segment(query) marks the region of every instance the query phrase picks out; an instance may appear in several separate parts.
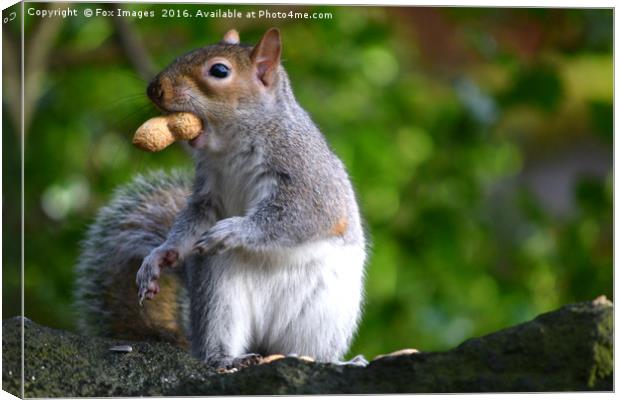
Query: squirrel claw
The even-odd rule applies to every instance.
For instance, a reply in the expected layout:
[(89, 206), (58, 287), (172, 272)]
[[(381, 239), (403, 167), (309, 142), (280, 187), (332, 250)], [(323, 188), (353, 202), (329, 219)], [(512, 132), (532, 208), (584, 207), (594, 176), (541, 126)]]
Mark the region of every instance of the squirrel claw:
[(220, 244), (206, 244), (202, 241), (196, 242), (194, 247), (196, 252), (201, 255), (215, 255), (223, 253), (226, 249), (224, 245)]
[(263, 358), (260, 354), (254, 353), (248, 353), (242, 355), (238, 357), (235, 357), (227, 367), (232, 368), (236, 368), (237, 370), (260, 364)]
[(139, 300), (138, 302), (140, 307), (143, 307), (144, 300), (146, 296), (146, 291), (145, 291), (141, 289), (138, 294)]
[(217, 245), (218, 244), (213, 241), (208, 239), (210, 238), (206, 237), (195, 242), (194, 247), (194, 249), (198, 254), (203, 255), (212, 254), (210, 253), (216, 254)]
[(158, 284), (154, 281), (153, 281), (148, 284), (148, 287), (145, 289), (140, 289), (138, 294), (139, 298), (139, 305), (142, 307), (145, 298), (149, 300), (153, 300), (155, 296), (159, 293), (160, 289)]
[(239, 233), (242, 229), (243, 217), (232, 217), (220, 221), (214, 226), (203, 234), (194, 244), (194, 250), (200, 254), (204, 255), (211, 254), (220, 254), (230, 249), (242, 246), (244, 243)]
[(174, 249), (158, 249), (153, 250), (144, 260), (136, 275), (136, 284), (138, 288), (139, 304), (142, 306), (144, 298), (151, 300), (159, 293), (160, 289), (158, 282), (161, 268), (168, 267), (172, 267), (176, 266), (179, 260), (178, 250)]

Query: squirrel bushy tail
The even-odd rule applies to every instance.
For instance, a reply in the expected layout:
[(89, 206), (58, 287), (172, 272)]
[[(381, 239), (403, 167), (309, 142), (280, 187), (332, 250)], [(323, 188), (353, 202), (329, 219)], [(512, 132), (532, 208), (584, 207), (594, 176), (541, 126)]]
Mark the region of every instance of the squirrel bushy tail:
[(100, 210), (94, 223), (90, 226), (82, 246), (76, 271), (77, 276), (75, 294), (79, 330), (82, 334), (112, 337), (131, 340), (164, 340), (187, 348), (188, 305), (189, 301), (178, 270), (170, 270), (162, 275), (160, 282), (161, 291), (156, 299), (139, 306), (135, 281), (136, 273), (146, 255), (163, 243), (178, 212), (185, 206), (187, 197), (191, 190), (191, 174), (178, 171), (170, 173), (159, 171), (134, 178), (132, 182), (118, 189), (109, 204)]

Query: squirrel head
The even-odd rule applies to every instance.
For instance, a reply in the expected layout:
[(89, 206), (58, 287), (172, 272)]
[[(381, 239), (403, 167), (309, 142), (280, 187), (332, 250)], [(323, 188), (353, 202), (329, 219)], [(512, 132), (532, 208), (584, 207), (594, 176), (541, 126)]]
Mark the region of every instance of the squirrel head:
[(154, 78), (147, 89), (147, 96), (164, 112), (190, 112), (200, 117), (206, 125), (216, 126), (231, 126), (234, 122), (266, 114), (275, 102), (278, 88), (285, 75), (280, 73), (281, 40), (279, 30), (271, 27), (254, 47), (240, 44), (239, 34), (234, 30), (228, 31), (219, 43), (195, 50), (178, 58)]

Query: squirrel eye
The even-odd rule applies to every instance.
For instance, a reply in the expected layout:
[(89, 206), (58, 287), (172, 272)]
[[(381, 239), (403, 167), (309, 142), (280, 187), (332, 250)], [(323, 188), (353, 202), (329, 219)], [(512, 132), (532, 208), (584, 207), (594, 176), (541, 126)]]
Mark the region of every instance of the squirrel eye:
[(219, 63), (212, 65), (209, 71), (209, 75), (213, 76), (217, 78), (224, 78), (228, 76), (230, 72), (230, 69), (226, 65)]

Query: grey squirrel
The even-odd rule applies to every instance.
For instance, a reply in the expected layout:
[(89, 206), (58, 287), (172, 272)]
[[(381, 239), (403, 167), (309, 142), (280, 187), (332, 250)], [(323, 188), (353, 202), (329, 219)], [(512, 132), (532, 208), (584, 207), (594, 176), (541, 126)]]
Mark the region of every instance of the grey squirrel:
[(146, 90), (149, 97), (163, 113), (190, 112), (203, 119), (203, 132), (190, 142), (195, 160), (194, 180), (179, 173), (142, 175), (116, 193), (112, 202), (101, 210), (87, 234), (77, 268), (77, 300), (80, 330), (86, 333), (132, 339), (164, 339), (189, 348), (194, 356), (215, 367), (229, 366), (249, 355), (294, 354), (311, 356), (318, 361), (339, 362), (346, 353), (359, 322), (362, 302), (366, 241), (353, 187), (342, 163), (331, 150), (319, 130), (294, 97), (287, 75), (280, 62), (281, 42), (279, 30), (271, 28), (254, 47), (240, 44), (237, 31), (228, 31), (221, 42), (182, 55), (155, 77)]

